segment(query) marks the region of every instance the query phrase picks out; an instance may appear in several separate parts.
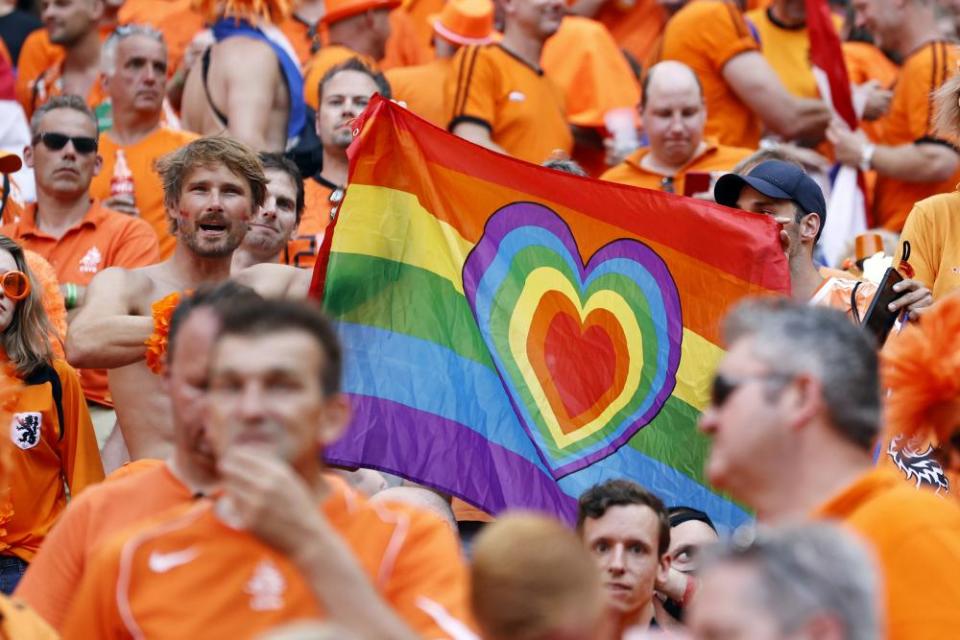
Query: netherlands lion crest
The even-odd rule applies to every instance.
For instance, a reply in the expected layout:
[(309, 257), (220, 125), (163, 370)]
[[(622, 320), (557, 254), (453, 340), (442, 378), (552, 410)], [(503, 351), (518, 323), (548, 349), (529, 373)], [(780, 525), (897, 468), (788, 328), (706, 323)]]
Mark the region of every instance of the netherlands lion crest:
[(914, 481), (917, 489), (924, 485), (932, 488), (938, 493), (949, 493), (949, 481), (941, 465), (934, 455), (934, 449), (929, 443), (924, 451), (918, 451), (916, 447), (919, 443), (909, 441), (901, 445), (903, 435), (898, 435), (891, 439), (887, 449), (887, 453), (893, 462), (904, 474), (908, 481)]
[(38, 412), (24, 412), (14, 414), (11, 424), (10, 438), (13, 443), (22, 450), (26, 450), (34, 448), (41, 441), (42, 423), (42, 414)]

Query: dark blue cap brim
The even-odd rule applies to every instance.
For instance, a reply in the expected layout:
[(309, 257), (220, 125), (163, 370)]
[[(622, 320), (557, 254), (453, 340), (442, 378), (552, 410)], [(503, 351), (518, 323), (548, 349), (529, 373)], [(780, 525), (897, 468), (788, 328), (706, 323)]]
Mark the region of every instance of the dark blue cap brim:
[(759, 178), (734, 174), (727, 174), (718, 179), (714, 192), (714, 198), (717, 203), (737, 209), (737, 202), (744, 186), (748, 185), (767, 197), (779, 199), (793, 200), (792, 196), (775, 185)]

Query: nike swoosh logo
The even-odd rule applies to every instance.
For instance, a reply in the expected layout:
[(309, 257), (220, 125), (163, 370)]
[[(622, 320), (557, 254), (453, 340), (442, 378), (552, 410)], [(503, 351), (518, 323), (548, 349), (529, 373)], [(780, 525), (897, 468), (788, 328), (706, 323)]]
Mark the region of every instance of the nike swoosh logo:
[(174, 568), (188, 563), (195, 559), (200, 553), (194, 548), (189, 548), (184, 550), (166, 553), (162, 553), (155, 551), (149, 556), (148, 564), (150, 569), (156, 573), (164, 573), (169, 571)]

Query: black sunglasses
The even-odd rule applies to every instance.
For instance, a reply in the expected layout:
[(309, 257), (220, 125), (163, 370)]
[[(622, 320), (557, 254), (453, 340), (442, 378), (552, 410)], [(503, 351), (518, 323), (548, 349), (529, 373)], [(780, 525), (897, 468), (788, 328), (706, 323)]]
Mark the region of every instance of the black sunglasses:
[(787, 381), (793, 378), (794, 375), (780, 372), (770, 372), (735, 378), (729, 377), (719, 372), (714, 377), (711, 389), (711, 406), (714, 408), (720, 408), (727, 402), (730, 397), (739, 387), (748, 382), (757, 380), (767, 382), (776, 381), (780, 382)]
[(68, 136), (64, 134), (51, 132), (36, 135), (33, 139), (34, 146), (41, 141), (49, 150), (58, 151), (64, 148), (68, 142), (72, 142), (74, 148), (78, 153), (87, 154), (95, 152), (98, 147), (97, 141), (94, 137), (78, 136)]

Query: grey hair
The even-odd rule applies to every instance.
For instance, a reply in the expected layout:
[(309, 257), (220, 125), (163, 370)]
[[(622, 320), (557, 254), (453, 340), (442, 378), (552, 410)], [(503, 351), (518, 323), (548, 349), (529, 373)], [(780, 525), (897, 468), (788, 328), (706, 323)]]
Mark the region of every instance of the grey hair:
[(116, 62), (117, 52), (120, 42), (130, 37), (137, 36), (142, 36), (150, 38), (162, 45), (166, 55), (167, 47), (163, 34), (158, 30), (148, 25), (134, 24), (120, 25), (109, 35), (102, 46), (100, 61), (100, 71), (107, 76), (112, 76), (116, 71)]
[(749, 593), (757, 605), (776, 619), (782, 633), (791, 634), (817, 615), (829, 615), (844, 627), (843, 637), (849, 640), (873, 640), (880, 636), (878, 603), (880, 589), (879, 576), (874, 560), (863, 543), (853, 535), (835, 524), (815, 523), (787, 527), (759, 532), (747, 545), (732, 541), (707, 556), (705, 571), (718, 564), (737, 563), (757, 569), (756, 581)]
[(99, 127), (97, 118), (84, 99), (75, 95), (63, 95), (53, 97), (36, 109), (33, 114), (30, 121), (31, 139), (35, 138), (40, 132), (40, 123), (44, 116), (52, 111), (60, 109), (68, 109), (80, 112), (86, 116), (93, 124), (95, 131), (95, 138), (99, 139)]
[(840, 311), (779, 298), (753, 298), (740, 303), (729, 313), (724, 322), (724, 340), (728, 346), (740, 340), (751, 338), (752, 354), (777, 372), (790, 375), (808, 374), (820, 379), (824, 402), (833, 426), (840, 435), (867, 451), (872, 448), (879, 430), (881, 411), (876, 344), (866, 332), (855, 325)]

